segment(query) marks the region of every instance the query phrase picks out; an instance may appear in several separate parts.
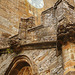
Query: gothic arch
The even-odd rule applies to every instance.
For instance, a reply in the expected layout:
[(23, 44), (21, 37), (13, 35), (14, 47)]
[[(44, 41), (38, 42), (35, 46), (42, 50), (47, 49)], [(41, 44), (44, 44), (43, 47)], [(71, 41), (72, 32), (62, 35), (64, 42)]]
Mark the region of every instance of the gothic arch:
[[(26, 55), (20, 55), (14, 58), (13, 60), (9, 66), (6, 72), (5, 75), (20, 75), (18, 73), (20, 73), (20, 71), (23, 71), (25, 67), (27, 67), (27, 70), (29, 68), (29, 70), (31, 71), (31, 74), (30, 75), (38, 75), (38, 71), (37, 71), (36, 65), (34, 64), (34, 62), (31, 61)], [(29, 67), (30, 67), (30, 68)]]

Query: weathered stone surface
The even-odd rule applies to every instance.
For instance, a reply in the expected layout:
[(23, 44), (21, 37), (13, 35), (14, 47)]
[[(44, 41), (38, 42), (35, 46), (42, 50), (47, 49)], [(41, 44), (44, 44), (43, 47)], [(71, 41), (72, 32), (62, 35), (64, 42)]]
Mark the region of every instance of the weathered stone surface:
[(75, 71), (74, 67), (75, 65), (75, 60), (74, 62), (75, 56), (74, 49), (73, 48), (75, 45), (75, 44), (70, 42), (65, 45), (62, 45), (63, 60), (64, 64), (63, 66), (64, 68), (64, 74), (66, 74), (70, 72), (71, 70), (72, 72)]
[[(0, 70), (1, 68), (0, 73), (2, 75), (4, 75), (5, 72), (9, 66), (9, 65), (12, 61), (13, 58), (20, 55), (24, 55), (30, 58), (31, 62), (34, 62), (34, 66), (35, 64), (38, 70), (39, 75), (63, 75), (64, 72), (63, 67), (65, 68), (69, 66), (70, 69), (67, 69), (68, 73), (70, 71), (75, 71), (74, 66), (75, 62), (70, 61), (68, 60), (70, 59), (74, 61), (75, 60), (74, 51), (75, 53), (74, 49), (75, 51), (75, 45), (73, 44), (68, 46), (63, 47), (64, 51), (63, 52), (63, 57), (64, 61), (62, 61), (62, 55), (61, 55), (57, 57), (56, 54), (57, 47), (60, 47), (60, 45), (56, 47), (56, 43), (55, 45), (54, 43), (55, 47), (53, 47), (50, 45), (53, 43), (51, 41), (56, 41), (60, 39), (59, 37), (64, 35), (63, 34), (63, 33), (66, 34), (65, 32), (66, 30), (70, 32), (70, 34), (69, 37), (71, 35), (74, 37), (74, 33), (73, 35), (71, 33), (72, 31), (73, 30), (69, 31), (69, 29), (73, 29), (74, 32), (74, 29), (75, 31), (74, 26), (70, 26), (70, 25), (74, 25), (75, 24), (71, 24), (75, 22), (75, 12), (74, 7), (69, 4), (65, 1), (59, 0), (55, 5), (54, 7), (49, 9), (45, 11), (41, 14), (42, 24), (43, 25), (37, 26), (35, 28), (34, 19), (28, 18), (26, 19), (22, 18), (21, 21), (19, 28), (20, 28), (19, 33), (19, 34), (11, 38), (10, 39), (11, 42), (10, 43), (11, 46), (15, 51), (17, 47), (18, 49), (16, 50), (21, 50), (23, 51), (17, 54), (13, 53), (15, 54), (9, 54), (5, 55), (7, 54), (1, 56), (0, 59), (1, 59), (0, 64), (1, 62), (0, 66)], [(39, 46), (39, 45), (36, 44), (43, 44), (41, 45), (40, 46), (47, 46), (45, 47), (43, 48), (41, 47), (37, 49), (35, 45)], [(72, 49), (68, 49), (67, 47), (71, 48), (69, 47), (71, 46)], [(68, 27), (66, 23), (69, 23), (69, 25)], [(49, 44), (48, 47), (46, 44), (48, 43)], [(63, 62), (67, 62), (64, 64), (63, 66)], [(26, 46), (29, 47), (27, 50)], [(49, 43), (47, 42), (51, 42), (51, 43)], [(65, 75), (67, 73), (66, 71)], [(9, 25), (8, 23), (7, 25)], [(58, 35), (57, 33), (58, 31)], [(22, 47), (24, 48), (21, 48)]]
[[(52, 75), (52, 74), (57, 74), (60, 75), (61, 72), (61, 75), (63, 75), (62, 72), (64, 70), (62, 69), (62, 57), (60, 56), (59, 57), (56, 57), (56, 51), (55, 48), (52, 48), (52, 49), (44, 49), (44, 50), (26, 50), (21, 52), (20, 54), (17, 55), (25, 55), (28, 56), (31, 59), (31, 61), (35, 62), (35, 64), (37, 66), (39, 75), (47, 75), (47, 74), (51, 74)], [(8, 66), (9, 66), (10, 63), (11, 63), (12, 59), (15, 57), (15, 54), (3, 55), (0, 57), (3, 62), (2, 61), (0, 67), (1, 68), (0, 74), (2, 75), (3, 74), (4, 75), (4, 74)], [(7, 56), (7, 59), (5, 59), (5, 56)], [(5, 63), (6, 61), (7, 63)], [(7, 65), (7, 63), (9, 64)], [(4, 65), (4, 67), (2, 67)], [(54, 67), (56, 68), (54, 69)], [(54, 73), (53, 70), (54, 70)], [(11, 58), (13, 58), (11, 59)], [(56, 69), (56, 71), (55, 70)], [(9, 63), (10, 62), (10, 63)], [(57, 65), (56, 65), (57, 64)], [(55, 66), (54, 65), (55, 65)], [(56, 66), (56, 67), (55, 66)], [(5, 68), (4, 68), (5, 67)]]
[(0, 56), (0, 60), (1, 58), (0, 63), (0, 75), (4, 75), (4, 74), (6, 71), (11, 62), (16, 55), (17, 54), (12, 53), (14, 54), (4, 54)]
[(7, 38), (0, 38), (0, 49), (7, 48), (9, 47), (8, 40)]

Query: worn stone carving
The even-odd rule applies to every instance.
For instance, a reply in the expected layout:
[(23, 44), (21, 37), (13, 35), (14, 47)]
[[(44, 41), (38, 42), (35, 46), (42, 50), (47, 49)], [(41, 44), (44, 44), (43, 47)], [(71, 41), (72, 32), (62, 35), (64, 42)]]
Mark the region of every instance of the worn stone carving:
[(67, 42), (71, 42), (75, 43), (75, 24), (67, 24), (66, 26), (62, 25), (59, 25), (58, 30), (58, 42), (62, 44), (66, 44)]
[(20, 42), (14, 39), (15, 40), (10, 40), (9, 43), (11, 50), (12, 48), (14, 52), (18, 52), (21, 51)]

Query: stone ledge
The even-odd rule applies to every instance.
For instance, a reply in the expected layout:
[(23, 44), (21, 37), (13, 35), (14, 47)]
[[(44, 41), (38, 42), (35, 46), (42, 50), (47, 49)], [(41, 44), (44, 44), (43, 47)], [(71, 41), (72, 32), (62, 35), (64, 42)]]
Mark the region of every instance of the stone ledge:
[(51, 41), (53, 42), (43, 42), (31, 43), (20, 46), (25, 48), (24, 49), (24, 50), (28, 50), (41, 49), (47, 49), (52, 48), (56, 48), (56, 41)]
[(38, 25), (40, 26), (34, 27), (33, 28), (26, 30), (29, 32), (41, 29), (41, 28), (45, 28), (44, 27), (43, 25)]

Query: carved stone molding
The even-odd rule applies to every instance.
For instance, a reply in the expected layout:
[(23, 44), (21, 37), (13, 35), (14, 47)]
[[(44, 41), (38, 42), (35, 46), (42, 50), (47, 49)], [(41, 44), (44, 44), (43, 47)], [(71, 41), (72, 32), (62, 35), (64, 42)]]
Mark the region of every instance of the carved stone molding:
[(58, 31), (57, 38), (58, 42), (56, 43), (58, 43), (58, 47), (62, 46), (63, 45), (67, 44), (67, 42), (75, 43), (75, 23), (73, 24), (66, 24), (66, 26), (62, 25), (59, 25), (58, 28), (57, 33)]
[(20, 52), (21, 50), (21, 46), (20, 48), (21, 44), (20, 46), (20, 41), (15, 39), (11, 39), (10, 41), (9, 39), (9, 43), (11, 50), (12, 48), (14, 52)]
[(24, 55), (20, 55), (14, 58), (9, 66), (6, 71), (4, 75), (13, 75), (13, 72), (15, 72), (14, 75), (17, 75), (21, 69), (28, 66), (31, 67), (32, 71), (32, 74), (34, 75), (38, 75), (38, 72), (36, 64), (31, 60), (29, 59), (30, 58)]

